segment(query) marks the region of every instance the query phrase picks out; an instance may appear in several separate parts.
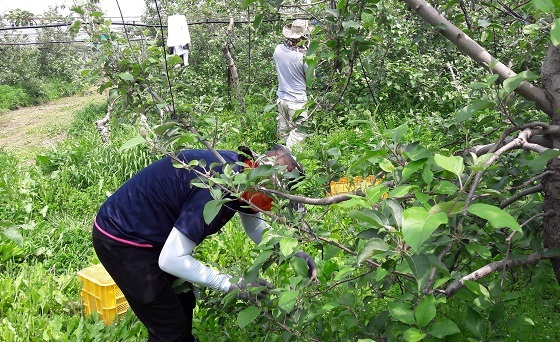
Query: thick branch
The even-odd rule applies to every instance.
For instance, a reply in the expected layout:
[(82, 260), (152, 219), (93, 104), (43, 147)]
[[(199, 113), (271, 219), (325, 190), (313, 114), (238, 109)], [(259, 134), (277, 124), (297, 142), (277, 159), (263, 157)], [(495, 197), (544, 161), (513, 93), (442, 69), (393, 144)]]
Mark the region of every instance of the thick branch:
[[(503, 81), (508, 78), (516, 76), (516, 73), (497, 60), (481, 46), (462, 31), (445, 18), (435, 9), (424, 0), (404, 0), (423, 20), (437, 28), (443, 28), (439, 32), (455, 45), (459, 49), (478, 63), (491, 70), (499, 76), (499, 80)], [(524, 81), (514, 91), (527, 100), (535, 102), (536, 106), (551, 117), (554, 115), (552, 103), (547, 96), (547, 92), (540, 88), (536, 87), (528, 82)]]
[[(244, 102), (243, 97), (239, 88), (239, 77), (235, 63), (231, 55), (227, 39), (222, 45), (221, 49), (224, 57), (226, 61), (228, 68), (228, 74), (231, 78), (233, 82), (234, 87), (242, 112), (245, 114), (246, 110)], [(230, 22), (226, 30), (228, 36), (233, 33), (233, 28), (234, 24), (233, 17), (230, 17)]]
[[(492, 165), (502, 154), (512, 149), (519, 148), (527, 149), (527, 141), (530, 137), (532, 133), (531, 129), (526, 129), (519, 133), (517, 138), (513, 139), (495, 151), (493, 155), (486, 161), (485, 165), (488, 166)], [(470, 191), (466, 201), (465, 209), (469, 205), (475, 193), (479, 183), (485, 173), (485, 169), (481, 171), (477, 172)]]
[(95, 122), (98, 132), (101, 138), (102, 142), (106, 143), (109, 141), (110, 135), (110, 128), (106, 125), (109, 121), (115, 104), (117, 100), (121, 98), (121, 96), (117, 96), (109, 102), (107, 112), (104, 118), (100, 119)]
[(537, 252), (529, 255), (522, 259), (496, 261), (486, 265), (456, 281), (447, 287), (445, 294), (447, 298), (452, 297), (457, 291), (463, 287), (465, 281), (475, 281), (484, 277), (493, 272), (525, 265), (531, 265), (536, 264), (545, 259), (549, 259), (560, 255), (560, 252), (553, 253), (549, 255), (545, 255), (541, 252)]

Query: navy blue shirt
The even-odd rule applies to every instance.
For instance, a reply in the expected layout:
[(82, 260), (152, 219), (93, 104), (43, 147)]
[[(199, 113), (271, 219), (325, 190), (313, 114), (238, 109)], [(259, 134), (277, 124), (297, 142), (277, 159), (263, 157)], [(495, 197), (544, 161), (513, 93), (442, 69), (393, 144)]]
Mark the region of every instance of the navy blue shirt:
[[(162, 247), (173, 227), (174, 227), (197, 244), (203, 241), (206, 237), (219, 231), (233, 216), (238, 211), (252, 214), (252, 210), (239, 200), (233, 199), (222, 206), (219, 213), (209, 225), (204, 222), (203, 213), (205, 204), (213, 199), (208, 189), (190, 185), (193, 180), (198, 180), (195, 172), (174, 166), (169, 156), (155, 162), (143, 169), (126, 182), (103, 203), (96, 217), (95, 226), (104, 234), (116, 240), (141, 247)], [(192, 160), (205, 160), (207, 169), (213, 163), (218, 163), (217, 157), (207, 150), (187, 150), (178, 154), (178, 158), (187, 163)], [(239, 172), (242, 167), (233, 163), (245, 160), (244, 156), (232, 151), (218, 151), (223, 158), (231, 165), (234, 171)], [(216, 173), (222, 173), (222, 166), (212, 168)]]

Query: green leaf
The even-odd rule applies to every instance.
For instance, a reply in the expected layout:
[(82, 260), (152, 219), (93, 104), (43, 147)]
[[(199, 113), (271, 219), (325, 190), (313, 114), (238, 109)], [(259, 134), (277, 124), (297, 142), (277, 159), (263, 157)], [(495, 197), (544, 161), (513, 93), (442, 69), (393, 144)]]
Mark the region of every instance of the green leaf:
[(422, 299), (418, 304), (415, 310), (415, 316), (417, 324), (421, 329), (426, 326), (432, 321), (436, 314), (436, 304), (435, 297), (431, 294), (422, 298)]
[(420, 292), (425, 285), (429, 279), (431, 268), (432, 267), (429, 259), (426, 255), (422, 254), (414, 254), (410, 256), (405, 256), (406, 263), (410, 269), (417, 281), (417, 288)]
[(348, 170), (350, 172), (356, 169), (359, 169), (362, 164), (368, 162), (373, 162), (377, 160), (376, 156), (377, 157), (384, 156), (387, 154), (386, 151), (376, 150), (369, 150), (364, 153), (361, 157), (351, 164)]
[(253, 261), (253, 266), (257, 266), (259, 267), (269, 260), (271, 256), (274, 253), (270, 250), (266, 250), (262, 252), (261, 252), (257, 258)]
[(81, 6), (72, 6), (71, 5), (70, 10), (77, 13), (81, 15), (84, 15), (85, 13), (85, 11), (83, 7)]
[(449, 201), (451, 202), (445, 202), (439, 203), (433, 206), (429, 211), (430, 214), (434, 214), (440, 212), (446, 213), (449, 216), (455, 215), (459, 213), (464, 209), (465, 203), (465, 202), (458, 201), (460, 202), (453, 201)]
[(476, 203), (471, 205), (467, 209), (467, 211), (472, 214), (482, 218), (488, 220), (493, 227), (497, 229), (507, 227), (515, 231), (520, 232), (522, 231), (521, 227), (517, 221), (507, 212), (495, 206), (483, 203)]
[(471, 170), (476, 172), (486, 170), (490, 165), (487, 164), (488, 160), (489, 160), (495, 156), (495, 154), (493, 153), (488, 153), (479, 157), (473, 154), (471, 154), (473, 158), (473, 163), (470, 167)]
[(402, 175), (402, 179), (403, 181), (409, 178), (413, 173), (417, 171), (424, 166), (427, 161), (427, 159), (423, 159), (419, 160), (413, 161), (409, 163), (403, 168)]
[(306, 277), (308, 273), (308, 270), (306, 261), (302, 258), (296, 257), (294, 257), (290, 259), (290, 264), (291, 266), (294, 270), (296, 274), (302, 277)]
[(171, 55), (173, 56), (168, 57), (168, 59), (167, 59), (170, 66), (178, 65), (182, 65), (184, 62), (182, 58), (180, 56), (176, 55)]
[(128, 81), (134, 81), (134, 79), (133, 75), (127, 72), (122, 72), (124, 73), (118, 73), (117, 76), (123, 80)]
[(551, 36), (551, 40), (554, 45), (554, 46), (558, 46), (560, 43), (560, 19), (556, 19), (553, 23), (552, 28), (550, 32)]
[(523, 33), (527, 35), (533, 35), (531, 36), (539, 35), (542, 30), (542, 27), (538, 24), (528, 24), (530, 25), (525, 25), (523, 28)]
[(255, 306), (250, 306), (240, 311), (237, 317), (237, 323), (240, 328), (243, 328), (254, 321), (258, 316), (261, 312), (261, 309)]
[(146, 142), (146, 140), (141, 136), (139, 135), (135, 137), (130, 139), (123, 144), (119, 149), (121, 151), (123, 151), (131, 148), (141, 144), (145, 144)]
[(366, 196), (369, 203), (375, 203), (388, 191), (388, 187), (384, 185), (375, 185), (377, 186), (372, 186), (368, 187), (365, 191)]
[(220, 200), (215, 200), (215, 199), (206, 203), (203, 210), (203, 214), (204, 220), (206, 224), (210, 224), (212, 222), (219, 212), (222, 206), (222, 201)]
[[(427, 256), (429, 260), (431, 266), (444, 274), (444, 275), (448, 276), (449, 275), (449, 271), (447, 267), (436, 255), (432, 254), (428, 254)], [(440, 280), (442, 279), (444, 278), (440, 278)]]
[(484, 338), (486, 331), (485, 321), (483, 317), (477, 312), (470, 307), (468, 307), (466, 311), (466, 316), (465, 323), (468, 329), (479, 338)]
[(423, 169), (422, 172), (422, 178), (428, 185), (432, 183), (433, 179), (433, 172), (429, 166), (430, 165), (426, 164)]
[(458, 177), (460, 177), (464, 170), (464, 164), (463, 159), (459, 156), (451, 156), (447, 157), (440, 154), (435, 154), (434, 159), (435, 163), (442, 168), (453, 173)]
[(299, 295), (299, 291), (284, 291), (280, 293), (278, 301), (278, 306), (287, 313), (290, 314), (293, 309), (297, 301), (297, 299)]
[(342, 280), (343, 279), (347, 276), (351, 274), (354, 270), (354, 268), (352, 267), (346, 267), (342, 269), (336, 274), (336, 275), (333, 280), (336, 281)]
[(392, 302), (388, 304), (389, 311), (392, 317), (406, 324), (413, 325), (415, 324), (414, 311), (409, 308), (407, 304), (399, 302)]
[(492, 256), (490, 249), (484, 245), (476, 244), (478, 243), (475, 243), (471, 244), (465, 244), (465, 247), (468, 252), (474, 257), (479, 256), (483, 258), (484, 259), (490, 259)]
[(543, 12), (548, 13), (554, 13), (555, 7), (554, 1), (552, 0), (533, 0), (532, 3), (534, 7)]
[(506, 314), (505, 307), (505, 302), (503, 301), (499, 301), (492, 306), (488, 313), (488, 317), (490, 321), (493, 324), (498, 324), (505, 321), (504, 320), (509, 316)]
[(413, 327), (408, 329), (402, 334), (406, 342), (415, 342), (420, 341), (427, 335), (416, 328)]
[(503, 90), (509, 93), (514, 91), (523, 81), (528, 80), (528, 81), (533, 80), (537, 78), (537, 75), (536, 75), (530, 71), (524, 71), (512, 77), (506, 79), (503, 83)]
[(400, 186), (392, 190), (388, 193), (388, 197), (392, 198), (396, 197), (400, 197), (404, 196), (409, 193), (413, 186), (408, 185), (406, 186)]
[(261, 23), (265, 13), (260, 13), (256, 15), (254, 20), (253, 23), (253, 27), (254, 29), (258, 29)]
[(337, 207), (344, 208), (349, 208), (355, 206), (360, 206), (366, 208), (371, 208), (371, 204), (366, 201), (362, 196), (348, 195), (352, 199), (336, 204)]
[(453, 321), (446, 319), (446, 320), (439, 322), (434, 323), (430, 328), (427, 333), (437, 338), (442, 339), (447, 336), (455, 334), (460, 333), (460, 329), (458, 327)]
[(362, 12), (361, 15), (361, 19), (363, 23), (364, 28), (368, 29), (368, 28), (372, 27), (372, 26), (374, 22), (375, 16), (371, 13), (366, 12)]
[(374, 254), (378, 252), (384, 252), (389, 250), (389, 246), (386, 244), (384, 240), (378, 238), (374, 238), (370, 240), (364, 245), (362, 252), (358, 255), (358, 264), (361, 264), (360, 263)]
[(243, 0), (241, 4), (242, 9), (246, 9), (249, 5), (257, 1), (258, 0)]
[(490, 293), (487, 288), (482, 285), (478, 283), (473, 281), (465, 280), (464, 283), (465, 286), (474, 293), (479, 296), (486, 297), (484, 298), (488, 298), (490, 297)]
[(535, 326), (535, 322), (530, 318), (524, 315), (518, 315), (509, 322), (512, 326), (518, 326), (522, 325), (529, 326)]
[(394, 172), (395, 168), (394, 166), (389, 159), (385, 158), (383, 158), (379, 163), (379, 167), (384, 171), (388, 173)]
[(353, 21), (343, 21), (342, 24), (343, 28), (347, 29), (350, 28), (359, 29), (361, 26), (359, 22)]
[(414, 162), (417, 161), (424, 159), (429, 160), (432, 156), (432, 152), (428, 149), (416, 143), (412, 143), (407, 145), (404, 151), (404, 155), (411, 159), (410, 160)]
[(290, 237), (285, 237), (280, 240), (280, 250), (282, 254), (286, 257), (290, 256), (291, 254), (295, 252), (295, 250), (298, 246), (298, 240), (294, 238)]
[(552, 149), (548, 149), (533, 160), (531, 162), (529, 166), (531, 170), (531, 171), (535, 172), (542, 171), (545, 167), (549, 160), (550, 160), (558, 156), (560, 156), (560, 151)]
[(403, 236), (407, 244), (417, 253), (422, 245), (441, 224), (445, 224), (448, 222), (446, 214), (441, 212), (440, 213), (430, 214), (425, 208), (417, 207), (407, 208), (403, 213), (403, 225), (402, 230)]
[(270, 165), (261, 165), (255, 169), (251, 169), (248, 176), (247, 181), (253, 181), (257, 179), (261, 179), (273, 175), (275, 172), (274, 168)]
[(475, 100), (470, 103), (456, 112), (456, 119), (458, 123), (460, 123), (470, 119), (475, 113), (485, 109), (495, 107), (495, 102), (488, 100)]
[(456, 185), (446, 180), (444, 180), (434, 184), (433, 191), (434, 193), (441, 194), (453, 195), (456, 194), (459, 189)]
[(378, 282), (385, 278), (388, 274), (389, 274), (387, 270), (381, 267), (380, 267), (376, 269), (375, 274), (375, 280)]
[(174, 122), (169, 122), (162, 124), (153, 129), (154, 133), (158, 135), (160, 135), (164, 133), (169, 129), (173, 127), (176, 127), (176, 123)]
[(277, 106), (277, 104), (268, 104), (270, 105), (266, 105), (263, 110), (264, 113), (269, 113), (273, 111), (274, 110), (276, 110)]
[(380, 217), (378, 216), (376, 212), (372, 211), (367, 211), (365, 212), (356, 210), (352, 210), (348, 213), (348, 217), (356, 220), (359, 222), (363, 222), (368, 224), (376, 228), (380, 228), (384, 225)]
[(384, 131), (384, 135), (392, 139), (393, 142), (396, 143), (400, 142), (401, 138), (407, 133), (408, 129), (408, 127), (406, 123), (405, 123), (393, 129), (387, 129)]
[(320, 46), (319, 42), (314, 40), (309, 44), (309, 47), (306, 52), (307, 57), (308, 56), (310, 56), (314, 55)]

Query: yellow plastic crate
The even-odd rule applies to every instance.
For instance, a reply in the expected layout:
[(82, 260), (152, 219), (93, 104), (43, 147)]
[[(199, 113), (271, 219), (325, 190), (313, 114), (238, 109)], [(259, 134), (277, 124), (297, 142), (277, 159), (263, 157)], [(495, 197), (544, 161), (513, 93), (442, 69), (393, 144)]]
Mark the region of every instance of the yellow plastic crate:
[(363, 186), (370, 186), (380, 184), (381, 180), (372, 175), (371, 175), (364, 178), (360, 176), (351, 179), (344, 177), (340, 178), (338, 182), (330, 182), (330, 191), (331, 195), (334, 195), (348, 193), (360, 188)]
[(129, 305), (121, 291), (101, 264), (97, 264), (86, 268), (78, 272), (78, 279), (83, 282), (83, 287), (81, 293), (85, 314), (88, 315), (96, 311), (104, 321), (105, 325), (111, 324), (116, 316), (125, 314), (128, 309)]

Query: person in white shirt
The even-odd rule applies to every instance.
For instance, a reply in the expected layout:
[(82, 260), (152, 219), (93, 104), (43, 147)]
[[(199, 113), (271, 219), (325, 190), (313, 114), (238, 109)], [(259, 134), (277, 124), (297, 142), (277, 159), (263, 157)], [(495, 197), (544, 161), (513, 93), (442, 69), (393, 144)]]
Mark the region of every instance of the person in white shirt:
[(278, 131), (280, 139), (286, 147), (291, 148), (296, 144), (304, 140), (307, 134), (296, 131), (300, 125), (307, 121), (308, 117), (308, 113), (304, 108), (307, 101), (306, 86), (306, 79), (307, 65), (303, 59), (308, 46), (310, 34), (310, 29), (306, 20), (298, 19), (283, 27), (283, 34), (285, 38), (282, 44), (277, 45), (273, 54), (273, 57), (278, 77), (277, 103), (278, 111)]

